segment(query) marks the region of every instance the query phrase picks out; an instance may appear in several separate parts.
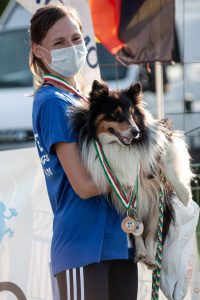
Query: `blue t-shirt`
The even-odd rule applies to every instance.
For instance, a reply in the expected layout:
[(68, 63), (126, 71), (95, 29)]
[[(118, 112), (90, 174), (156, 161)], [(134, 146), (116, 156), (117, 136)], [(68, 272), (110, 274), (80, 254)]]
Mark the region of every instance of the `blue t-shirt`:
[(76, 96), (68, 92), (65, 92), (58, 88), (46, 85), (41, 87), (36, 93), (34, 99), (32, 116), (33, 128), (36, 144), (44, 173), (49, 197), (54, 216), (53, 227), (53, 234), (51, 248), (51, 258), (53, 274), (72, 268), (78, 267), (103, 260), (116, 259), (128, 259), (132, 254), (128, 246), (127, 235), (121, 230), (121, 218), (111, 204), (102, 196), (98, 196), (92, 197), (86, 200), (81, 199), (74, 191), (62, 167), (54, 149), (53, 145), (58, 142), (77, 142), (77, 135), (70, 129), (70, 122), (66, 114), (67, 106), (70, 105), (69, 99)]

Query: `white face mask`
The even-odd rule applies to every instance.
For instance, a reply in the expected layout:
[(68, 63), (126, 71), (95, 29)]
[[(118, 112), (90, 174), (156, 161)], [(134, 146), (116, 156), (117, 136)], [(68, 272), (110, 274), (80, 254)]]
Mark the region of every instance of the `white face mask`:
[(51, 61), (50, 65), (45, 59), (45, 61), (52, 70), (64, 77), (71, 77), (75, 76), (85, 63), (87, 54), (87, 50), (84, 42), (80, 44), (79, 44), (69, 47), (58, 49), (56, 49), (49, 51), (41, 46), (40, 47), (51, 54)]

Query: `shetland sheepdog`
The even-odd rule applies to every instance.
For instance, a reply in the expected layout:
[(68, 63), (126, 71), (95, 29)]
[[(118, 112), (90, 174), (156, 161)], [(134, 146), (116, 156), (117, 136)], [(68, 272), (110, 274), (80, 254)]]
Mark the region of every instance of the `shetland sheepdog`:
[[(103, 169), (96, 152), (93, 141), (94, 138), (101, 143), (104, 152), (107, 160), (113, 172), (117, 177), (122, 187), (129, 193), (139, 176), (137, 219), (143, 222), (144, 226), (144, 233), (140, 236), (135, 236), (135, 260), (144, 262), (148, 267), (152, 269), (156, 267), (155, 257), (156, 247), (155, 238), (158, 226), (159, 212), (159, 201), (161, 184), (164, 185), (165, 203), (164, 208), (166, 212), (170, 212), (170, 194), (173, 189), (182, 202), (186, 206), (192, 198), (190, 186), (190, 181), (193, 175), (190, 166), (190, 157), (183, 136), (180, 132), (171, 130), (166, 122), (155, 119), (145, 107), (143, 103), (142, 88), (140, 83), (132, 84), (128, 89), (122, 90), (109, 90), (106, 84), (94, 81), (87, 103), (79, 100), (73, 104), (68, 112), (72, 121), (72, 128), (79, 133), (79, 140), (78, 144), (82, 161), (98, 187), (103, 190), (108, 183)], [(116, 196), (114, 192), (111, 192), (111, 201), (121, 215), (125, 215), (126, 210)], [(140, 169), (138, 173), (138, 165)], [(165, 179), (163, 184), (163, 176)]]

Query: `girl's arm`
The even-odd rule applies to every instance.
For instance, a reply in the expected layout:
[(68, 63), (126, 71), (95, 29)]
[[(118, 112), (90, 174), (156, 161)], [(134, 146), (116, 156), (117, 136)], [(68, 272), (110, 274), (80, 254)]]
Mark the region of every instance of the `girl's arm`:
[[(68, 178), (70, 183), (76, 194), (78, 194), (80, 198), (85, 199), (104, 193), (105, 193), (105, 189), (104, 191), (99, 190), (95, 183), (93, 181), (91, 177), (88, 173), (85, 167), (82, 165), (77, 145), (78, 144), (74, 143), (59, 142), (54, 145), (57, 155), (64, 170)], [(109, 194), (110, 190), (109, 184), (106, 188), (107, 194), (108, 192)]]

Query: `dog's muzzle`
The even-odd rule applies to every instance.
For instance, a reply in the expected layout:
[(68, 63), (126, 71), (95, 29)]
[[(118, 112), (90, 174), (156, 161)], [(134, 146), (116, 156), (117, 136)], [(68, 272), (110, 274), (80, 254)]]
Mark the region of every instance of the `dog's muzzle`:
[(140, 135), (140, 132), (138, 128), (134, 127), (131, 129), (131, 133), (133, 137), (133, 139), (138, 139)]

